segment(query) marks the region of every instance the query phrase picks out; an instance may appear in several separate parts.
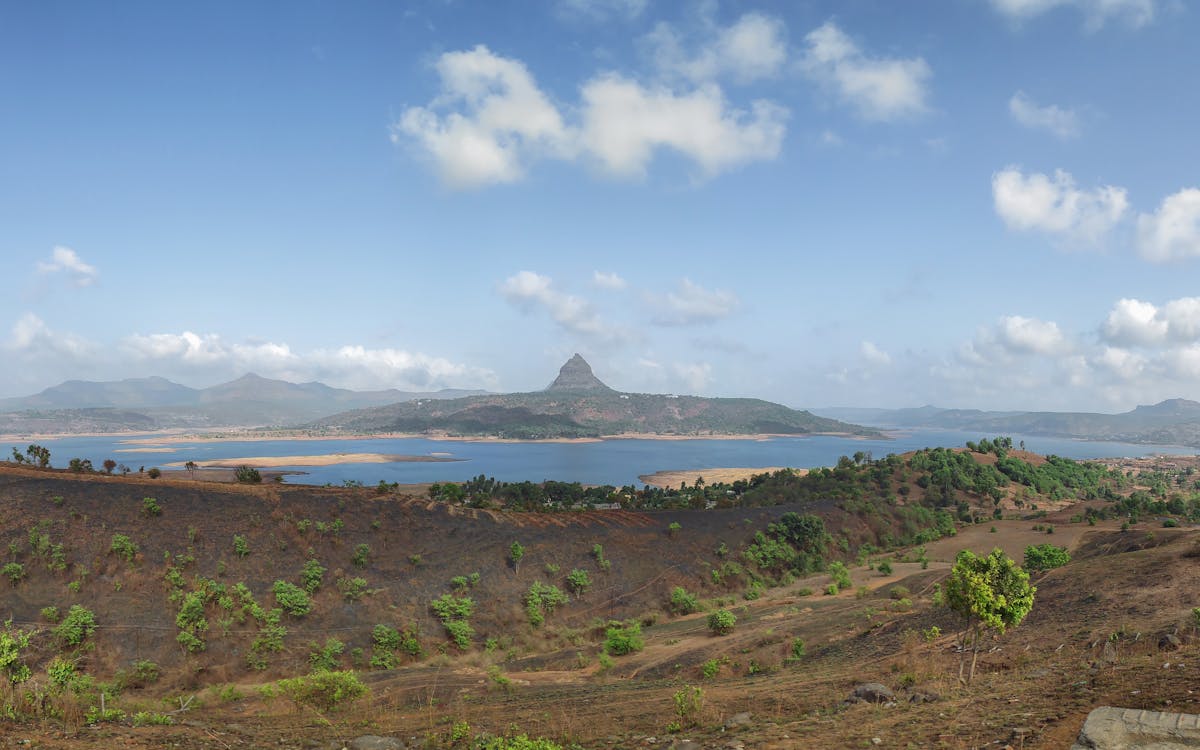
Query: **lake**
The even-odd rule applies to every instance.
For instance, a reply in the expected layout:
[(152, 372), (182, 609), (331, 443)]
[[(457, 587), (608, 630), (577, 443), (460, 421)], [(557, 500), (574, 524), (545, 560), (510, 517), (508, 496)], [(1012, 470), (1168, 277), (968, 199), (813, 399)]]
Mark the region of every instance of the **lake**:
[[(638, 476), (658, 471), (729, 467), (759, 467), (786, 466), (804, 468), (834, 465), (840, 456), (868, 450), (876, 457), (927, 447), (962, 447), (966, 441), (986, 437), (978, 433), (940, 430), (893, 431), (887, 440), (867, 440), (828, 436), (780, 437), (757, 440), (733, 439), (663, 440), (620, 439), (586, 443), (503, 443), (433, 440), (416, 438), (359, 439), (349, 440), (203, 441), (169, 444), (170, 452), (151, 451), (127, 441), (138, 437), (69, 437), (34, 441), (50, 449), (52, 466), (65, 467), (71, 458), (90, 459), (97, 468), (109, 457), (136, 470), (176, 462), (242, 458), (252, 456), (284, 456), (356, 453), (453, 457), (456, 462), (348, 464), (317, 467), (273, 467), (306, 472), (285, 478), (290, 483), (339, 485), (349, 479), (372, 485), (382, 480), (400, 484), (464, 480), (483, 474), (502, 481), (541, 480), (577, 481), (585, 484), (640, 485)], [(1157, 453), (1191, 455), (1198, 449), (1176, 446), (1155, 446), (1110, 442), (1091, 442), (1058, 438), (1012, 435), (1015, 444), (1024, 439), (1027, 450), (1077, 459), (1141, 456)], [(14, 446), (23, 451), (28, 442), (0, 443), (0, 449), (7, 456)]]

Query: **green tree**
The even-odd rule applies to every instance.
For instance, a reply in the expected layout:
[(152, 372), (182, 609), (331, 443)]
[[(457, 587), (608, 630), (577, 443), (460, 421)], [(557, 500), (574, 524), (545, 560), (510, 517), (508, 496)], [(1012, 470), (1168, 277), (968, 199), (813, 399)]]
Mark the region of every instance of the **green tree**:
[(509, 558), (513, 565), (515, 573), (519, 575), (519, 565), (525, 553), (525, 549), (519, 542), (515, 541), (510, 545), (509, 552)]
[(50, 450), (44, 447), (36, 444), (32, 444), (27, 447), (26, 452), (30, 463), (36, 463), (39, 468), (46, 468), (50, 466)]
[[(1009, 628), (1017, 626), (1032, 609), (1036, 590), (1029, 582), (1029, 575), (997, 547), (988, 556), (980, 557), (966, 549), (959, 553), (954, 566), (940, 593), (940, 601), (964, 620), (958, 637), (960, 652), (959, 680), (966, 685), (972, 680), (984, 631), (990, 629), (1001, 635)], [(964, 676), (966, 651), (969, 647), (972, 654), (969, 672)]]

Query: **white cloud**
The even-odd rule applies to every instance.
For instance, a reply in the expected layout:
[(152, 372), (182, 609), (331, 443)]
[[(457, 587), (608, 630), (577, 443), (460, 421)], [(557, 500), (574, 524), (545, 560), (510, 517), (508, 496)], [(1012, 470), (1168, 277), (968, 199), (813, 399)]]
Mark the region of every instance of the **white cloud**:
[(584, 299), (558, 290), (550, 277), (527, 271), (520, 271), (500, 284), (499, 291), (510, 303), (526, 310), (544, 309), (556, 323), (569, 332), (603, 341), (614, 341), (626, 338), (628, 334), (621, 329), (604, 322)]
[(616, 18), (630, 20), (639, 17), (647, 7), (649, 0), (557, 0), (557, 10), (559, 15), (569, 19), (600, 21)]
[(732, 292), (721, 290), (708, 290), (685, 277), (681, 280), (677, 289), (669, 292), (660, 299), (656, 297), (650, 299), (660, 309), (653, 321), (658, 324), (671, 326), (710, 323), (729, 316), (739, 307), (739, 300)]
[(83, 261), (73, 249), (63, 246), (55, 246), (52, 251), (51, 260), (38, 262), (37, 267), (38, 271), (45, 274), (56, 273), (62, 273), (68, 276), (76, 287), (86, 287), (95, 283), (98, 277), (98, 270), (93, 266)]
[(1130, 26), (1139, 27), (1149, 23), (1154, 20), (1156, 9), (1156, 0), (991, 0), (991, 4), (996, 10), (1017, 21), (1023, 21), (1043, 14), (1057, 8), (1076, 8), (1084, 14), (1088, 29), (1093, 30), (1100, 28), (1110, 19), (1121, 19)]
[(1066, 342), (1064, 337), (1056, 323), (1020, 316), (1007, 316), (1002, 318), (997, 329), (997, 341), (1008, 350), (1015, 353), (1050, 355), (1062, 353)]
[(864, 53), (854, 41), (831, 21), (810, 32), (805, 38), (806, 47), (800, 66), (807, 77), (831, 89), (846, 103), (856, 109), (864, 119), (885, 121), (918, 115), (927, 111), (928, 81), (933, 72), (921, 57), (908, 59), (872, 57)]
[(1022, 91), (1017, 91), (1009, 101), (1009, 111), (1013, 118), (1020, 124), (1028, 128), (1045, 130), (1062, 139), (1068, 139), (1078, 136), (1079, 132), (1078, 116), (1073, 110), (1061, 108), (1055, 105), (1039, 106)]
[(699, 166), (704, 177), (711, 177), (723, 171), (751, 161), (773, 159), (779, 154), (785, 129), (786, 110), (767, 100), (754, 101), (749, 112), (728, 107), (720, 87), (710, 83), (685, 94), (663, 87), (647, 88), (641, 84), (611, 73), (588, 82), (582, 89), (583, 126), (580, 135), (581, 146), (606, 172), (619, 177), (642, 178), (657, 148), (667, 148), (685, 156)]
[(663, 22), (642, 40), (650, 49), (655, 65), (661, 73), (699, 83), (711, 81), (723, 75), (732, 76), (736, 81), (745, 83), (778, 75), (787, 58), (786, 27), (780, 20), (759, 13), (749, 13), (742, 16), (731, 26), (722, 28), (713, 26), (710, 19), (705, 18), (706, 39), (700, 49), (689, 53), (683, 34), (673, 25)]
[(709, 177), (747, 162), (772, 159), (779, 155), (788, 111), (767, 100), (753, 101), (748, 111), (729, 106), (720, 87), (711, 82), (686, 91), (663, 85), (651, 87), (613, 73), (596, 76), (582, 85), (578, 126), (567, 126), (559, 110), (539, 88), (523, 62), (496, 55), (482, 45), (468, 51), (442, 54), (436, 66), (442, 81), (442, 93), (428, 107), (409, 107), (391, 129), (394, 143), (409, 138), (433, 160), (444, 183), (452, 188), (473, 188), (521, 180), (529, 162), (543, 157), (571, 161), (583, 157), (600, 165), (605, 172), (622, 177), (641, 177), (658, 150), (671, 149), (700, 167), (700, 177)]
[(675, 374), (687, 387), (689, 394), (699, 394), (706, 390), (712, 378), (712, 369), (710, 363), (676, 363), (671, 366)]
[(877, 347), (873, 342), (867, 341), (863, 341), (860, 346), (860, 355), (869, 365), (876, 366), (885, 367), (890, 365), (892, 361), (891, 355)]
[(1039, 173), (1023, 174), (1019, 168), (1009, 167), (993, 175), (992, 188), (995, 210), (1010, 229), (1040, 231), (1060, 236), (1076, 244), (1099, 245), (1126, 213), (1128, 202), (1125, 189), (1112, 186), (1104, 186), (1088, 191), (1078, 189), (1071, 174), (1057, 169), (1053, 177)]
[(594, 270), (592, 282), (594, 286), (603, 289), (617, 291), (625, 289), (628, 286), (627, 281), (615, 272), (606, 273)]
[(1147, 359), (1141, 355), (1122, 348), (1105, 346), (1099, 355), (1094, 358), (1095, 363), (1122, 380), (1131, 381), (1143, 375), (1147, 366)]
[(1154, 262), (1163, 262), (1200, 257), (1200, 189), (1187, 188), (1165, 198), (1156, 212), (1151, 214), (1141, 214), (1138, 218), (1137, 227), (1138, 249), (1143, 257)]
[(1109, 313), (1101, 329), (1102, 338), (1107, 342), (1120, 346), (1160, 347), (1172, 342), (1193, 342), (1200, 338), (1200, 297), (1189, 297), (1169, 301), (1160, 308), (1152, 303), (1129, 298), (1120, 299)]
[(1174, 348), (1163, 353), (1161, 361), (1165, 375), (1170, 378), (1194, 384), (1195, 380), (1200, 379), (1200, 345), (1194, 344), (1189, 346)]
[[(435, 160), (443, 180), (448, 186), (464, 188), (517, 181), (523, 174), (523, 163), (530, 154), (559, 151), (566, 145), (566, 131), (560, 113), (539, 88), (522, 62), (493, 54), (486, 46), (480, 45), (469, 51), (444, 53), (435, 64), (442, 81), (443, 93), (428, 107), (414, 107), (405, 111), (393, 130), (393, 140), (398, 141), (401, 133), (415, 138)], [(466, 113), (450, 112), (442, 116), (437, 111), (453, 105), (462, 106)]]
[(39, 316), (31, 312), (26, 312), (12, 326), (10, 340), (4, 348), (24, 358), (36, 358), (59, 357), (76, 358), (88, 354), (92, 349), (91, 343), (73, 334), (53, 331)]

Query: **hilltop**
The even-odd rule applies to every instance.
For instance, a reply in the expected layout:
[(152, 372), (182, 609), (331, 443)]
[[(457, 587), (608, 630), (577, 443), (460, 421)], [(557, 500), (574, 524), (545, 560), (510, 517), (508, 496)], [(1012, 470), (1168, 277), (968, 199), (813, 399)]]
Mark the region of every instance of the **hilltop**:
[(775, 434), (833, 434), (878, 435), (876, 431), (753, 398), (719, 398), (618, 392), (602, 382), (581, 355), (576, 354), (561, 367), (556, 379), (543, 391), (508, 394), (491, 394), (437, 401), (423, 399), (338, 414), (312, 423), (309, 428), (359, 433), (385, 432), (436, 433), (458, 436), (488, 436), (513, 439), (589, 438), (635, 434), (702, 436)]
[(1075, 438), (1075, 439), (1200, 447), (1200, 402), (1177, 398), (1165, 400), (1153, 405), (1140, 405), (1130, 411), (1114, 414), (1083, 412), (1002, 412), (967, 409), (946, 409), (930, 406), (908, 409), (893, 409), (826, 408), (817, 411), (832, 418), (847, 419), (878, 427), (924, 427), (960, 430), (994, 434), (1018, 434)]
[[(3, 580), (9, 649), (4, 669), (22, 682), (0, 693), (4, 733), (39, 746), (85, 748), (325, 746), (367, 733), (395, 737), (412, 747), (466, 747), (476, 733), (517, 730), (591, 748), (631, 748), (674, 732), (707, 749), (865, 746), (875, 737), (895, 747), (1066, 746), (1094, 705), (1196, 711), (1192, 581), (1200, 571), (1200, 531), (1165, 527), (1155, 515), (1183, 525), (1200, 516), (1196, 494), (1172, 490), (1185, 470), (1154, 465), (1128, 476), (1099, 465), (1028, 455), (1002, 443), (982, 443), (973, 451), (936, 449), (875, 460), (863, 456), (805, 476), (782, 470), (743, 483), (646, 492), (598, 488), (619, 509), (581, 512), (562, 483), (544, 483), (536, 512), (516, 512), (529, 487), (468, 483), (454, 503), (404, 488), (356, 489), (245, 485), (101, 476), (0, 466), (0, 545), (9, 551)], [(974, 685), (954, 680), (956, 618), (932, 600), (958, 550), (1000, 547), (1019, 560), (1027, 544), (1062, 544), (1074, 559), (1065, 567), (1036, 575), (1037, 599), (1031, 615), (983, 653)], [(314, 704), (280, 680), (316, 669), (354, 670), (367, 695)], [(860, 682), (881, 682), (898, 696), (894, 706), (845, 703)], [(731, 634), (714, 636), (705, 622), (720, 608), (737, 617)], [(846, 565), (849, 579), (829, 593), (837, 562)], [(696, 697), (693, 709), (682, 710), (679, 695)]]

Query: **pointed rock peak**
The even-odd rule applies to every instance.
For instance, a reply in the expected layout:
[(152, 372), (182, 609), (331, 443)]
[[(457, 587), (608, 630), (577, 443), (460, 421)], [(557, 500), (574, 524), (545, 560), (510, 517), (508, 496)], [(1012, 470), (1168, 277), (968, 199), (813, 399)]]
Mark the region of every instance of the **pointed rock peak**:
[(612, 390), (594, 375), (590, 366), (582, 356), (577, 353), (560, 368), (559, 376), (550, 384), (546, 390), (551, 391), (589, 391), (600, 390), (607, 391)]

